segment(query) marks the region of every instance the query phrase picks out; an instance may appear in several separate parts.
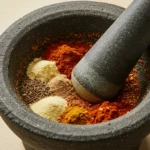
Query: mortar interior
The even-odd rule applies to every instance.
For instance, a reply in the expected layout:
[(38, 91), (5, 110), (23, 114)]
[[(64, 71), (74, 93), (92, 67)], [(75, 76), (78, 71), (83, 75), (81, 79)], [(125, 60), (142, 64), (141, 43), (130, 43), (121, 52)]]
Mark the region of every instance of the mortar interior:
[[(39, 25), (34, 28), (20, 38), (16, 45), (13, 48), (13, 50), (10, 57), (9, 64), (9, 79), (13, 90), (16, 92), (16, 81), (18, 80), (18, 76), (17, 72), (19, 72), (20, 73), (20, 68), (21, 68), (21, 74), (20, 74), (19, 75), (19, 81), (21, 82), (22, 77), (25, 75), (25, 71), (27, 67), (27, 64), (32, 61), (33, 58), (38, 57), (39, 57), (41, 53), (47, 45), (48, 43), (55, 42), (62, 39), (65, 40), (70, 40), (70, 38), (74, 39), (75, 40), (86, 40), (94, 42), (99, 38), (99, 35), (103, 34), (106, 30), (113, 22), (115, 20), (92, 15), (91, 16), (77, 15), (72, 15), (58, 18), (51, 20), (50, 21)], [(146, 75), (146, 72), (143, 70), (148, 70), (149, 66), (149, 61), (150, 55), (148, 51), (143, 55), (142, 59), (147, 62), (145, 66), (141, 65), (143, 64), (138, 64), (138, 72), (140, 83), (141, 90), (141, 94), (139, 99), (139, 103), (143, 98), (146, 93), (146, 92), (149, 87), (149, 80)], [(92, 33), (96, 33), (95, 36), (86, 36)], [(81, 34), (83, 36), (75, 36), (77, 33), (77, 35)]]

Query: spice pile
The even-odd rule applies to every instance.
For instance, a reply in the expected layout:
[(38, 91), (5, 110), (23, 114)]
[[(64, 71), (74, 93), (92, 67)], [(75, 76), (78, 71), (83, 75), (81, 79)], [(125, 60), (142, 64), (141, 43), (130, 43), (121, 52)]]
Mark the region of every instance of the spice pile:
[(19, 91), (23, 101), (30, 107), (32, 111), (41, 116), (50, 120), (57, 121), (62, 123), (71, 124), (94, 124), (108, 121), (114, 119), (123, 115), (127, 113), (133, 109), (136, 105), (138, 101), (140, 94), (140, 89), (137, 74), (136, 68), (134, 68), (127, 78), (125, 83), (117, 98), (111, 102), (106, 100), (97, 104), (92, 104), (85, 101), (77, 94), (73, 87), (70, 79), (71, 77), (71, 73), (73, 68), (90, 48), (93, 44), (89, 42), (73, 42), (59, 41), (61, 42), (50, 44), (40, 58), (36, 58), (29, 64), (27, 69), (26, 76), (20, 86)]
[(71, 78), (71, 75), (72, 69), (79, 61), (88, 50), (92, 47), (92, 43), (88, 42), (87, 43), (77, 42), (72, 42), (60, 41), (60, 42), (55, 44), (51, 44), (43, 54), (43, 58), (46, 60), (50, 60), (55, 61), (59, 71), (60, 71), (60, 73), (67, 75), (68, 78)]

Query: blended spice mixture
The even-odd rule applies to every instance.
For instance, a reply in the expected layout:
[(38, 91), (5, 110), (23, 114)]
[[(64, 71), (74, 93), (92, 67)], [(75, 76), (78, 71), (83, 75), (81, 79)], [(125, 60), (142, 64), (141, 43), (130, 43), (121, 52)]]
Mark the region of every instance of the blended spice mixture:
[[(42, 60), (51, 61), (47, 64), (53, 64), (55, 61), (58, 71), (48, 80), (40, 80), (37, 78), (32, 79), (27, 75), (20, 86), (20, 94), (23, 100), (31, 109), (33, 104), (39, 107), (37, 103), (44, 104), (40, 102), (43, 98), (56, 96), (62, 98), (66, 101), (67, 105), (64, 111), (57, 110), (58, 112), (62, 112), (59, 117), (57, 116), (58, 119), (52, 121), (56, 121), (67, 124), (94, 124), (108, 121), (114, 119), (123, 115), (127, 113), (133, 109), (137, 105), (140, 94), (140, 87), (138, 79), (137, 70), (135, 66), (127, 78), (123, 87), (118, 96), (112, 101), (105, 100), (96, 104), (92, 104), (88, 102), (83, 100), (76, 92), (73, 87), (70, 79), (71, 77), (71, 73), (73, 68), (90, 48), (94, 45), (90, 42), (79, 42), (81, 41), (73, 42), (65, 41), (61, 41), (56, 43), (50, 44), (48, 46), (45, 50), (42, 55), (38, 60), (44, 61)], [(32, 67), (38, 69), (33, 71), (38, 73), (42, 74), (41, 69), (42, 66), (39, 61), (38, 67)], [(49, 107), (54, 107), (59, 108), (57, 106), (49, 104)], [(29, 65), (33, 64), (34, 60)], [(32, 110), (36, 113), (38, 111)], [(52, 110), (50, 114), (52, 116)], [(36, 114), (42, 116), (42, 114)], [(31, 73), (33, 72), (31, 68)], [(46, 117), (49, 118), (51, 117)]]

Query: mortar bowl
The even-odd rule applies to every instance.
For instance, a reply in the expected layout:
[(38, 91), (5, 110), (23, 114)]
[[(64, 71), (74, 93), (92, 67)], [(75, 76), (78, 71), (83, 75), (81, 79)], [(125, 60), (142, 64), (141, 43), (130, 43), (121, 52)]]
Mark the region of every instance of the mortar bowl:
[[(40, 51), (37, 53), (37, 47), (42, 50), (46, 43), (47, 39), (54, 41), (60, 39), (67, 39), (71, 38), (71, 35), (79, 34), (98, 33), (103, 34), (107, 29), (118, 17), (124, 10), (122, 7), (109, 4), (86, 1), (79, 1), (75, 2), (67, 2), (44, 7), (30, 13), (13, 24), (1, 35), (0, 40), (0, 86), (1, 84), (0, 93), (0, 108), (1, 116), (12, 131), (22, 140), (26, 150), (92, 150), (137, 150), (141, 142), (150, 132), (150, 103), (149, 82), (148, 73), (144, 71), (150, 69), (150, 53), (147, 49), (142, 58), (146, 63), (145, 68), (139, 65), (139, 70), (141, 93), (139, 103), (132, 111), (123, 116), (108, 122), (91, 125), (68, 125), (49, 121), (35, 114), (22, 103), (17, 96), (15, 86), (17, 78), (17, 73), (21, 65), (25, 70), (27, 62), (31, 61), (33, 57), (40, 55)], [(91, 40), (95, 40), (92, 36)]]

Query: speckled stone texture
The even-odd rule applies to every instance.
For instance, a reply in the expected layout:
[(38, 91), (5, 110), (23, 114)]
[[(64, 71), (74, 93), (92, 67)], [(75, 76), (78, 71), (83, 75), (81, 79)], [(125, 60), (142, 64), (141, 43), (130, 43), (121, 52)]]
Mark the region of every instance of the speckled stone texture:
[[(109, 122), (93, 125), (68, 125), (52, 122), (38, 116), (30, 111), (24, 104), (19, 101), (14, 88), (16, 77), (16, 72), (19, 68), (18, 64), (25, 58), (31, 54), (31, 47), (36, 44), (37, 40), (42, 40), (46, 35), (57, 36), (63, 36), (67, 35), (71, 32), (76, 33), (80, 33), (95, 32), (104, 33), (106, 30), (123, 11), (124, 9), (117, 6), (107, 4), (92, 2), (72, 2), (68, 3), (63, 3), (45, 7), (37, 10), (20, 19), (7, 29), (0, 38), (0, 86), (1, 84), (0, 93), (0, 110), (2, 118), (14, 133), (24, 141), (27, 150), (102, 150), (137, 150), (137, 148), (140, 144), (142, 139), (150, 132), (150, 93), (146, 94), (146, 90), (149, 85), (145, 83), (146, 76), (143, 72), (141, 83), (142, 87), (141, 100), (144, 99), (135, 109), (126, 115)], [(150, 65), (150, 53), (147, 51), (143, 57)]]

